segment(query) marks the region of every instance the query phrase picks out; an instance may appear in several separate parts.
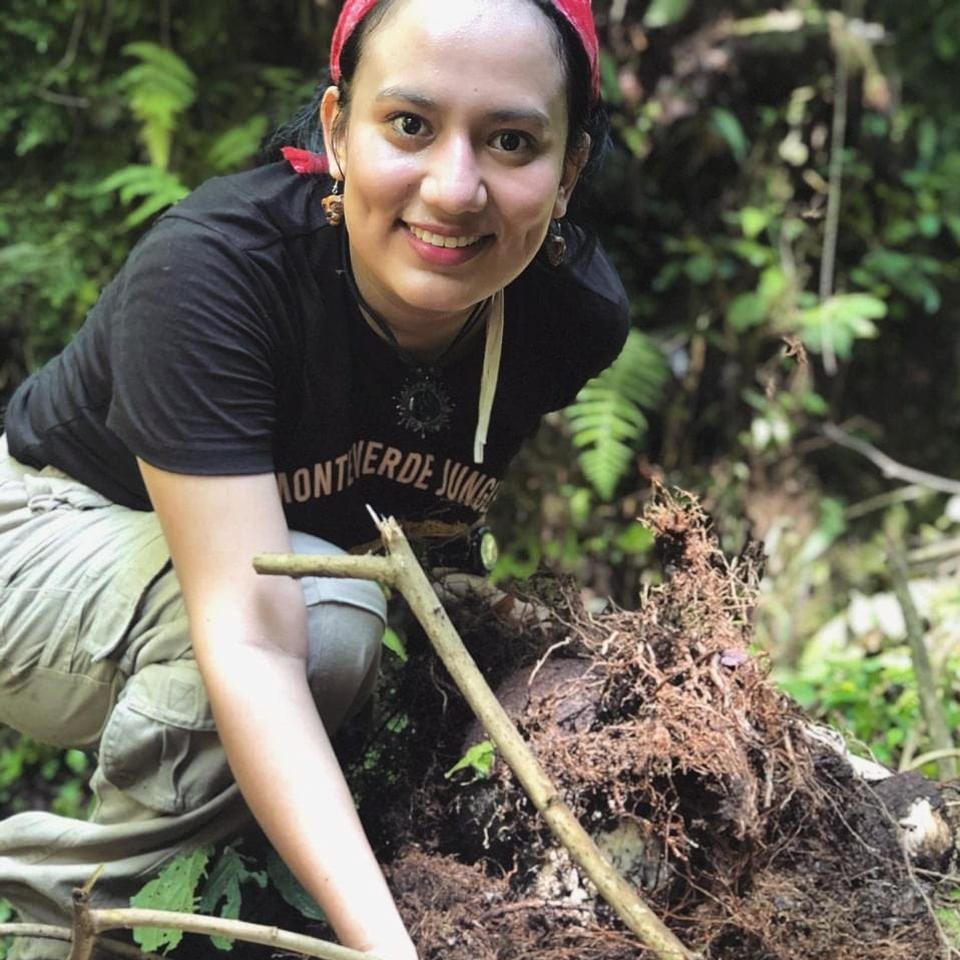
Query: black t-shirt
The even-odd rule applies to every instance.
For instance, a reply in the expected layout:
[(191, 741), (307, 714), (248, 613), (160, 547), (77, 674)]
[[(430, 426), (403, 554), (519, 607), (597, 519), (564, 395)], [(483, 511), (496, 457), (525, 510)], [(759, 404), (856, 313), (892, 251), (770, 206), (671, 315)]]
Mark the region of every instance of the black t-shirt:
[(483, 513), (521, 442), (535, 432), (544, 413), (567, 405), (585, 381), (606, 367), (621, 349), (627, 330), (627, 300), (616, 274), (600, 249), (556, 270), (537, 260), (505, 291), (505, 325), (500, 373), (483, 464), (472, 460), (485, 337), (476, 336), (437, 371), (453, 406), (449, 428), (422, 438), (397, 423), (396, 399), (411, 371), (402, 358), (364, 322), (345, 280), (343, 229), (326, 225), (320, 203), (330, 184), (324, 178), (300, 176), (281, 163), (209, 181), (159, 219), (136, 246), (68, 348), (17, 389), (5, 415), (12, 456), (32, 466), (54, 465), (115, 501), (135, 509), (151, 509), (134, 456), (170, 472), (206, 475), (275, 473), (289, 526), (349, 547), (377, 535), (364, 505), (399, 518), (472, 523)]

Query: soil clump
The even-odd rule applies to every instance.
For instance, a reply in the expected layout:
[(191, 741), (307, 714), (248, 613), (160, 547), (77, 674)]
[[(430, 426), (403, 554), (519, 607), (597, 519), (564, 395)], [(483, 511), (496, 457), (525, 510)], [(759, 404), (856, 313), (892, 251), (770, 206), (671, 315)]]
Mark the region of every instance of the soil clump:
[[(953, 836), (939, 791), (922, 779), (891, 778), (872, 785), (855, 774), (844, 754), (811, 734), (812, 722), (769, 680), (766, 660), (751, 647), (760, 565), (750, 556), (727, 560), (694, 498), (660, 490), (645, 514), (668, 575), (664, 585), (645, 591), (637, 610), (588, 615), (570, 584), (547, 578), (494, 618), (488, 604), (465, 602), (455, 613), (458, 630), (562, 795), (607, 855), (686, 944), (711, 960), (925, 960), (947, 956), (932, 906), (952, 852)], [(424, 960), (618, 960), (651, 957), (621, 925), (550, 834), (504, 763), (476, 749), (473, 767), (450, 771), (485, 736), (423, 639), (409, 630), (408, 662), (391, 670), (378, 706), (373, 735), (353, 760), (352, 775), (365, 821)], [(942, 825), (940, 840), (911, 858), (904, 848), (903, 810), (918, 802)], [(536, 626), (519, 630), (511, 617), (524, 603), (542, 611)]]

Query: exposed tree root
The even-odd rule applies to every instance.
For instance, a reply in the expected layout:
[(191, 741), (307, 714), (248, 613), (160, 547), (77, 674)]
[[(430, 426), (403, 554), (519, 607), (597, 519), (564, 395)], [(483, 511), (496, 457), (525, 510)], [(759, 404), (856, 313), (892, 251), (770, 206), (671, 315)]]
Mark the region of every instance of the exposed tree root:
[[(592, 617), (579, 609), (574, 594), (552, 583), (538, 601), (553, 613), (544, 635), (521, 637), (467, 606), (457, 619), (488, 674), (507, 680), (498, 693), (569, 805), (604, 850), (684, 942), (717, 960), (930, 960), (948, 955), (930, 906), (935, 880), (913, 865), (942, 872), (953, 842), (937, 790), (920, 779), (891, 778), (873, 786), (855, 774), (844, 755), (810, 734), (810, 721), (768, 680), (765, 660), (750, 651), (758, 568), (748, 557), (728, 562), (711, 536), (708, 521), (692, 498), (660, 492), (646, 516), (669, 574), (666, 584), (647, 593), (639, 610)], [(647, 956), (624, 934), (590, 884), (546, 832), (505, 765), (497, 762), (491, 778), (453, 785), (441, 775), (482, 734), (468, 719), (447, 679), (414, 657), (395, 682), (396, 703), (413, 737), (380, 736), (374, 749), (398, 751), (396, 769), (410, 769), (415, 785), (398, 812), (402, 783), (390, 792), (391, 814), (368, 795), (365, 812), (380, 825), (380, 848), (396, 855), (389, 874), (426, 960), (515, 958), (616, 960)], [(941, 831), (923, 852), (905, 853), (905, 810), (920, 803)]]

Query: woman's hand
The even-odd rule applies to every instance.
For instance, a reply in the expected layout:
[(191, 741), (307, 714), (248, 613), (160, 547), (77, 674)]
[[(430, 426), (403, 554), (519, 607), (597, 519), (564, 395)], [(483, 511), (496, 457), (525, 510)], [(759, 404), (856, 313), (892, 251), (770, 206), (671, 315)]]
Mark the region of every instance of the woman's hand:
[(542, 628), (552, 620), (552, 614), (546, 607), (530, 601), (524, 601), (502, 590), (483, 577), (454, 570), (434, 569), (431, 574), (433, 588), (444, 605), (453, 605), (471, 600), (477, 600), (486, 604), (497, 619), (515, 629), (523, 631), (532, 631)]
[(219, 735), (236, 780), (253, 814), (277, 851), (325, 913), (343, 944), (358, 949), (367, 944), (384, 952), (380, 960), (412, 960), (416, 954), (356, 814), (353, 801), (312, 698), (306, 675), (306, 613), (301, 585), (291, 578), (257, 576), (251, 562), (257, 552), (289, 552), (289, 536), (273, 476), (201, 477), (168, 473), (141, 462), (141, 471), (167, 540), (187, 607), (195, 656), (211, 703)]
[(356, 948), (380, 960), (418, 960), (417, 950), (405, 930), (401, 936), (389, 937), (382, 937)]

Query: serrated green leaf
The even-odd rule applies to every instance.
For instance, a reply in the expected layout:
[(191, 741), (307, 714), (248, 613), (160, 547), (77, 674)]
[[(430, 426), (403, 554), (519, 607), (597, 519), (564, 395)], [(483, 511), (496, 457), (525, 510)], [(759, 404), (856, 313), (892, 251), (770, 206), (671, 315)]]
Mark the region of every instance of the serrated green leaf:
[(322, 921), (326, 919), (324, 913), (303, 887), (281, 858), (271, 850), (267, 858), (267, 870), (271, 883), (287, 904), (294, 908), (302, 915), (308, 919)]
[[(193, 913), (196, 907), (198, 885), (205, 872), (212, 851), (212, 847), (203, 847), (191, 853), (177, 857), (130, 899), (130, 906), (141, 908)], [(133, 938), (145, 953), (172, 949), (182, 941), (183, 931), (161, 928), (134, 928)]]
[[(199, 911), (209, 915), (216, 915), (228, 919), (239, 919), (242, 902), (241, 888), (244, 883), (253, 882), (262, 889), (267, 885), (267, 872), (250, 870), (248, 866), (252, 859), (241, 855), (234, 846), (227, 846), (211, 870), (199, 901)], [(228, 951), (232, 949), (234, 940), (213, 935), (210, 940), (217, 949)]]

